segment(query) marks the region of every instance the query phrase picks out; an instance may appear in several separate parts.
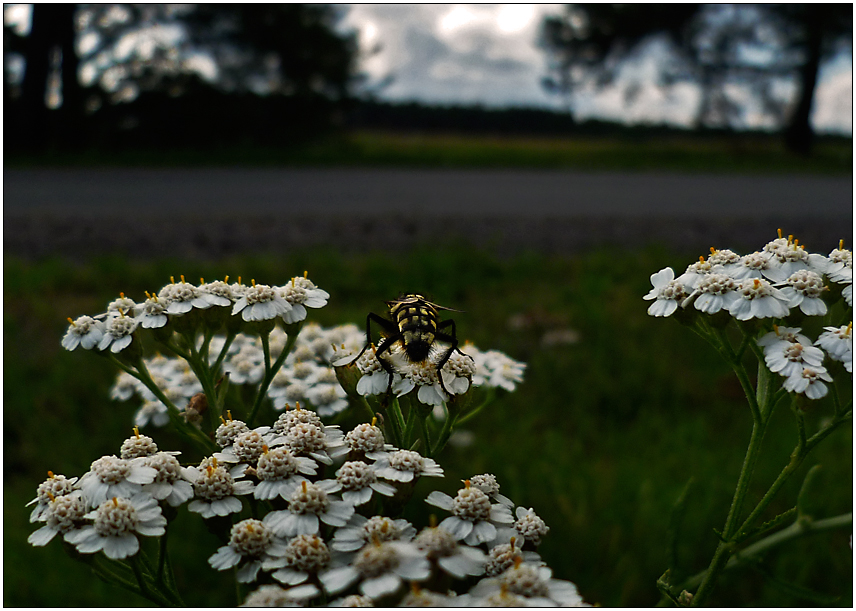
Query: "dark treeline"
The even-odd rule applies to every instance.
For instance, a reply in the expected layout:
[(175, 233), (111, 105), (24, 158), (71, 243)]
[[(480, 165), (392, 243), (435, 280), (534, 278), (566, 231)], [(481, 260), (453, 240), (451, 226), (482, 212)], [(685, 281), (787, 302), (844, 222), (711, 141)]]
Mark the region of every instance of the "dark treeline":
[[(494, 108), (477, 105), (431, 105), (413, 101), (397, 102), (372, 100), (354, 102), (346, 116), (346, 127), (353, 129), (430, 133), (453, 133), (487, 135), (537, 136), (605, 136), (633, 138), (638, 137), (654, 137), (672, 134), (699, 136), (757, 136), (774, 139), (781, 135), (767, 131), (737, 131), (724, 127), (683, 127), (665, 124), (629, 124), (601, 119), (576, 120), (567, 112), (538, 108), (517, 107)], [(849, 136), (834, 136), (822, 135), (820, 140), (851, 140)]]

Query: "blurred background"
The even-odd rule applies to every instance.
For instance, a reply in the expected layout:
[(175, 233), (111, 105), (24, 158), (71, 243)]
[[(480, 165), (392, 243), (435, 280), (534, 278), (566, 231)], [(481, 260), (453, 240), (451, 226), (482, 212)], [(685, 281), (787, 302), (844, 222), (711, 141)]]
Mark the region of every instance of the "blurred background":
[[(553, 529), (541, 549), (557, 577), (576, 582), (586, 600), (608, 606), (651, 606), (659, 599), (655, 583), (669, 562), (665, 543), (671, 506), (691, 476), (697, 479), (677, 541), (678, 567), (687, 575), (704, 569), (717, 542), (751, 426), (737, 382), (709, 347), (674, 321), (647, 318), (648, 275), (669, 264), (678, 271), (714, 246), (751, 253), (784, 229), (814, 253), (852, 244), (852, 4), (775, 5), (249, 5), (4, 4), (4, 605), (21, 606), (140, 604), (102, 584), (53, 544), (41, 551), (28, 547), (27, 503), (48, 470), (78, 476), (100, 455), (114, 453), (130, 430), (133, 409), (108, 399), (114, 372), (97, 356), (60, 350), (67, 317), (99, 313), (121, 290), (136, 300), (176, 276), (242, 276), (277, 285), (303, 270), (333, 298), (313, 319), (325, 326), (359, 321), (401, 291), (419, 290), (466, 313), (457, 319), (459, 336), (529, 363), (525, 383), (471, 425), (477, 442), (449, 449), (442, 459), (451, 493), (457, 480), (484, 471), (496, 473), (506, 495), (540, 514)], [(725, 576), (712, 602), (718, 606), (852, 605), (852, 555), (847, 533), (835, 531), (771, 552), (751, 572)], [(788, 508), (808, 467), (824, 465), (817, 493), (817, 518), (852, 511), (852, 431), (848, 427), (819, 448), (770, 508), (770, 517)], [(217, 547), (197, 521), (182, 518), (193, 535), (177, 552), (189, 604), (230, 605), (233, 589), (204, 566), (189, 565)], [(786, 460), (796, 438), (788, 410), (782, 408), (769, 433), (753, 491), (762, 494)], [(819, 400), (809, 417), (815, 428), (832, 408)]]

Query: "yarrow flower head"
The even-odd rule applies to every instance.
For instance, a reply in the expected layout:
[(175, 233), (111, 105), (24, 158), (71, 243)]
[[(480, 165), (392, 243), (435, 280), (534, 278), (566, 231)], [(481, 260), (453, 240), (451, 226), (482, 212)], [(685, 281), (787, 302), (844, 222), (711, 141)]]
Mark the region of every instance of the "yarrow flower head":
[(433, 477), (443, 477), (443, 470), (433, 459), (425, 457), (414, 451), (406, 450), (399, 450), (380, 457), (374, 464), (377, 475), (385, 479), (400, 482), (410, 482), (415, 478), (424, 476)]
[(319, 482), (319, 486), (328, 493), (341, 492), (343, 500), (356, 507), (368, 503), (371, 499), (374, 492), (390, 497), (396, 493), (396, 487), (378, 480), (378, 476), (373, 466), (360, 461), (347, 461), (336, 472), (336, 479)]
[(818, 337), (817, 344), (819, 346), (827, 352), (831, 359), (842, 362), (847, 372), (852, 372), (852, 347), (853, 343), (852, 332), (853, 324), (851, 320), (850, 324), (839, 327), (824, 327), (825, 331)]
[(787, 391), (805, 395), (807, 398), (815, 400), (823, 397), (828, 393), (828, 389), (823, 382), (832, 382), (832, 378), (823, 366), (818, 367), (803, 367), (801, 371), (790, 375), (785, 381), (783, 386)]
[(513, 506), (513, 502), (507, 497), (499, 493), (500, 486), (495, 475), (487, 473), (487, 474), (476, 475), (470, 478), (470, 485), (481, 490), (493, 500), (509, 507)]
[(311, 458), (295, 456), (287, 449), (282, 447), (270, 449), (264, 446), (262, 455), (258, 459), (254, 474), (260, 479), (254, 490), (254, 497), (261, 500), (269, 500), (279, 497), (286, 499), (306, 480), (306, 476), (316, 475), (317, 464)]
[(304, 481), (290, 496), (288, 510), (274, 511), (267, 515), (271, 518), (269, 524), (276, 534), (283, 537), (291, 537), (301, 534), (318, 534), (321, 522), (338, 527), (344, 526), (354, 513), (354, 506), (347, 502), (329, 498), (326, 492), (318, 485)]
[(522, 382), (526, 364), (515, 360), (501, 352), (494, 350), (482, 351), (468, 343), (464, 347), (465, 353), (472, 357), (476, 366), (476, 371), (473, 375), (471, 383), (475, 386), (482, 386), (490, 388), (502, 388), (507, 391), (511, 392), (515, 390), (517, 384)]
[(739, 262), (728, 274), (736, 280), (741, 280), (749, 278), (765, 278), (770, 281), (775, 282), (780, 282), (786, 277), (780, 268), (774, 264), (774, 257), (772, 253), (767, 251), (763, 252), (756, 252), (745, 255), (741, 258)]
[(62, 341), (62, 346), (66, 349), (70, 351), (80, 346), (84, 349), (89, 350), (99, 345), (103, 337), (105, 328), (103, 321), (96, 320), (89, 316), (80, 316), (76, 320), (68, 319), (70, 325)]
[(194, 495), (193, 482), (197, 481), (197, 472), (190, 468), (181, 466), (174, 452), (159, 452), (145, 458), (143, 463), (157, 471), (154, 481), (143, 486), (143, 491), (152, 495), (155, 499), (164, 501), (171, 506), (176, 507), (190, 500)]
[(331, 561), (331, 554), (325, 542), (316, 535), (298, 535), (289, 541), (281, 558), (274, 562), (268, 563), (264, 568), (280, 568), (272, 574), (273, 578), (287, 585), (295, 585), (303, 583), (311, 577), (328, 568)]
[(80, 492), (74, 491), (70, 493), (54, 497), (49, 492), (50, 499), (39, 516), (38, 521), (45, 522), (44, 526), (32, 533), (27, 539), (30, 544), (38, 547), (46, 545), (58, 534), (63, 534), (64, 538), (70, 533), (86, 525), (86, 515), (89, 509)]
[[(713, 272), (713, 266), (710, 262), (705, 260), (703, 256), (699, 256), (699, 261), (689, 265), (684, 273), (677, 278), (677, 282), (681, 284), (688, 292), (694, 290), (697, 283), (705, 276)], [(652, 281), (653, 284), (653, 276)]]
[(765, 280), (755, 278), (743, 280), (736, 291), (737, 297), (729, 307), (729, 311), (737, 320), (748, 320), (754, 318), (782, 318), (788, 315), (789, 311), (786, 298), (778, 289), (774, 288)]
[(365, 547), (356, 556), (350, 565), (331, 569), (319, 575), (321, 583), (329, 594), (338, 594), (359, 580), (359, 590), (366, 596), (374, 600), (398, 592), (404, 581), (424, 581), (431, 575), (431, 566), (425, 555), (412, 544), (398, 541), (383, 542), (374, 543)]
[(688, 295), (684, 286), (679, 280), (675, 280), (674, 271), (669, 266), (650, 276), (653, 289), (643, 298), (647, 300), (655, 300), (648, 310), (649, 315), (657, 317), (665, 317), (671, 315)]
[(515, 522), (508, 506), (501, 504), (491, 504), (489, 497), (481, 490), (472, 486), (466, 480), (464, 488), (459, 490), (455, 498), (438, 491), (434, 491), (427, 497), (426, 502), (445, 510), (450, 511), (452, 515), (441, 522), (439, 526), (450, 532), (457, 540), (462, 540), (469, 545), (476, 545), (493, 541), (497, 536), (496, 525), (505, 525)]
[(162, 536), (165, 531), (166, 521), (156, 500), (146, 493), (140, 493), (128, 498), (114, 497), (103, 502), (85, 517), (93, 520), (92, 524), (69, 532), (65, 537), (66, 541), (75, 545), (79, 553), (94, 553), (103, 550), (107, 557), (117, 560), (134, 555), (139, 551), (139, 541), (136, 535), (151, 536)]
[(536, 546), (540, 544), (543, 537), (548, 533), (550, 529), (543, 520), (535, 512), (533, 508), (517, 507), (515, 513), (517, 519), (514, 523), (514, 528), (522, 539), (532, 542)]
[(395, 449), (392, 445), (386, 443), (382, 430), (376, 426), (377, 418), (373, 418), (372, 424), (366, 423), (360, 424), (345, 435), (344, 439), (346, 444), (350, 450), (351, 455), (360, 456), (364, 456), (369, 459), (376, 460), (384, 456)]
[(257, 284), (253, 281), (251, 286), (246, 288), (245, 292), (235, 301), (232, 312), (233, 315), (240, 313), (244, 321), (259, 321), (272, 320), (291, 310), (292, 305), (285, 301), (276, 289), (267, 285)]
[(41, 520), (42, 516), (48, 509), (50, 502), (55, 498), (69, 494), (76, 489), (77, 477), (67, 478), (63, 475), (57, 475), (48, 470), (48, 478), (38, 486), (36, 498), (30, 501), (26, 506), (36, 504), (30, 516), (30, 523)]
[(242, 477), (245, 467), (240, 466), (233, 472), (228, 471), (225, 467), (219, 464), (216, 458), (203, 460), (200, 466), (191, 470), (194, 486), (194, 490), (196, 497), (188, 506), (188, 511), (200, 513), (204, 519), (216, 516), (223, 516), (239, 512), (242, 508), (242, 502), (236, 497), (253, 492), (254, 484), (249, 480), (236, 481), (235, 476)]
[(482, 599), (506, 592), (526, 599), (526, 606), (550, 607), (555, 606), (586, 606), (575, 585), (568, 581), (552, 579), (552, 570), (544, 566), (533, 566), (518, 561), (498, 577), (483, 579), (469, 592), (469, 596)]
[(811, 316), (824, 316), (827, 312), (827, 307), (821, 296), (825, 288), (821, 277), (818, 273), (808, 270), (801, 270), (795, 272), (785, 280), (786, 286), (781, 289), (781, 294), (788, 302), (789, 307), (799, 307), (804, 314)]
[(152, 483), (158, 473), (154, 469), (146, 465), (143, 458), (138, 458), (130, 460), (122, 459), (113, 455), (102, 457), (91, 464), (90, 471), (83, 475), (78, 484), (85, 498), (91, 507), (96, 507), (112, 497), (123, 497), (130, 498), (141, 490), (143, 485)]
[(779, 341), (770, 343), (764, 350), (765, 359), (768, 369), (785, 377), (789, 377), (795, 374), (800, 374), (804, 366), (815, 367), (820, 367), (824, 357), (823, 351), (811, 345), (811, 342), (802, 343), (798, 341)]
[(444, 572), (458, 579), (465, 579), (469, 576), (476, 576), (484, 574), (486, 559), (486, 555), (478, 548), (459, 545), (457, 538), (441, 527), (433, 527), (429, 526), (421, 531), (414, 540), (415, 546), (425, 554), (427, 558)]
[(237, 566), (243, 562), (243, 566), (237, 571), (237, 582), (242, 583), (247, 583), (255, 581), (260, 570), (269, 563), (274, 563), (285, 553), (286, 547), (284, 542), (275, 536), (269, 525), (269, 514), (263, 520), (247, 519), (237, 523), (231, 528), (229, 544), (219, 548), (217, 552), (209, 558), (209, 562), (215, 570), (226, 570)]
[(709, 314), (714, 314), (722, 310), (728, 310), (739, 297), (737, 290), (739, 286), (732, 278), (725, 274), (717, 273), (712, 273), (705, 276), (698, 281), (695, 289), (690, 297), (695, 296), (694, 304), (696, 309)]
[(291, 307), (281, 315), (283, 320), (286, 324), (293, 324), (306, 318), (306, 307), (315, 308), (325, 307), (330, 296), (327, 292), (317, 287), (308, 278), (308, 272), (304, 272), (304, 276), (295, 277), (288, 283), (278, 289), (281, 296)]
[(301, 586), (286, 589), (276, 585), (269, 584), (263, 585), (248, 595), (241, 607), (255, 608), (258, 607), (297, 607), (304, 606), (306, 600), (316, 597), (320, 593), (317, 587), (311, 584), (305, 584)]
[(201, 309), (207, 309), (212, 305), (204, 293), (191, 283), (186, 282), (182, 274), (181, 281), (177, 283), (171, 277), (171, 284), (165, 286), (158, 294), (158, 299), (166, 303), (166, 310), (168, 314), (175, 315), (185, 314), (189, 312), (194, 308)]
[(109, 347), (112, 353), (116, 353), (120, 352), (131, 344), (133, 337), (133, 333), (136, 329), (138, 325), (137, 319), (131, 316), (127, 316), (120, 310), (118, 315), (108, 317), (104, 326), (104, 333), (98, 346), (99, 350), (104, 350)]
[(410, 523), (403, 519), (393, 519), (381, 516), (375, 516), (367, 518), (359, 514), (355, 513), (346, 526), (335, 531), (331, 547), (340, 552), (354, 552), (373, 542), (398, 541), (411, 541), (416, 534), (416, 530)]

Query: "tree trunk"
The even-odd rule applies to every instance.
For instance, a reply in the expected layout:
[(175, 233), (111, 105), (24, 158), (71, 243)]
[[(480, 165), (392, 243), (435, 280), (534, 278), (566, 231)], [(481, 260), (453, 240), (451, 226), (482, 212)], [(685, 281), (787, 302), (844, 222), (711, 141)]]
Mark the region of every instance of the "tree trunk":
[(784, 134), (787, 147), (792, 151), (801, 155), (806, 155), (810, 154), (814, 134), (810, 122), (810, 118), (821, 58), (821, 47), (823, 39), (821, 7), (808, 4), (806, 8), (806, 15), (805, 24), (806, 32), (805, 61), (800, 69), (799, 99)]
[[(31, 29), (25, 45), (26, 62), (19, 107), (19, 116), (12, 119), (19, 122), (17, 132), (21, 141), (13, 144), (14, 149), (18, 146), (33, 151), (43, 150), (49, 146), (63, 143), (69, 133), (69, 128), (75, 127), (80, 113), (80, 88), (77, 76), (78, 60), (74, 47), (75, 35), (74, 18), (76, 4), (43, 4), (35, 3), (32, 8)], [(54, 53), (62, 53), (62, 65), (60, 72), (62, 83), (63, 107), (53, 110), (47, 107), (48, 79), (53, 68), (52, 57)]]

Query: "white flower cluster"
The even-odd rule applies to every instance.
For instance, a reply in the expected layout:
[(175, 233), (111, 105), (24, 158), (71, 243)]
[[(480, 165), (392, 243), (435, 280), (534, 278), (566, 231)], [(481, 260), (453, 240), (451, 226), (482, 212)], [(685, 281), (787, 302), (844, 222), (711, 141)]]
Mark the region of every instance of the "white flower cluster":
[(826, 395), (828, 390), (824, 382), (832, 382), (832, 378), (822, 363), (827, 354), (832, 361), (842, 362), (846, 371), (852, 373), (852, 321), (848, 325), (840, 327), (825, 327), (825, 331), (819, 337), (815, 345), (798, 327), (781, 327), (774, 325), (774, 329), (757, 340), (758, 345), (763, 348), (765, 362), (769, 370), (786, 378), (783, 387), (789, 392), (801, 393), (810, 399), (819, 399)]
[[(676, 278), (671, 268), (666, 268), (650, 276), (654, 288), (644, 298), (655, 302), (647, 309), (650, 315), (660, 317), (668, 316), (692, 304), (697, 311), (712, 315), (726, 312), (739, 321), (754, 319), (787, 320), (816, 316), (825, 316), (839, 297), (824, 281), (843, 285), (840, 295), (848, 307), (852, 307), (852, 252), (843, 248), (843, 242), (827, 256), (808, 252), (791, 236), (784, 238), (780, 237), (765, 245), (761, 251), (741, 256), (729, 250), (711, 249), (711, 256), (689, 266), (684, 274)], [(846, 371), (852, 373), (852, 322), (842, 326), (826, 326), (815, 343), (802, 332), (802, 328), (772, 324), (772, 330), (755, 340), (762, 349), (767, 369), (786, 378), (782, 387), (789, 392), (803, 394), (810, 399), (820, 399), (829, 392), (825, 383), (833, 380), (824, 363), (825, 359), (842, 363)]]
[[(366, 349), (355, 362), (354, 358), (360, 351), (362, 346), (345, 351), (332, 364), (339, 367), (354, 365), (361, 375), (355, 390), (362, 396), (384, 394), (389, 388), (399, 397), (416, 390), (416, 397), (421, 403), (438, 407), (449, 401), (452, 395), (465, 394), (471, 386), (500, 387), (512, 392), (518, 383), (522, 382), (525, 363), (517, 362), (498, 350), (482, 351), (468, 342), (461, 351), (453, 351), (438, 372), (438, 367), (448, 350), (447, 346), (435, 344), (426, 360), (421, 362), (411, 362), (397, 343), (377, 358), (378, 348), (372, 346)], [(391, 375), (379, 360), (384, 361), (393, 372)]]
[(185, 281), (183, 275), (180, 282), (172, 281), (155, 294), (146, 293), (147, 299), (139, 304), (121, 293), (119, 298), (109, 304), (106, 313), (95, 316), (81, 316), (75, 320), (69, 319), (70, 326), (61, 344), (69, 351), (77, 348), (107, 350), (117, 354), (131, 345), (136, 329), (159, 329), (167, 326), (171, 320), (200, 311), (212, 312), (208, 318), (215, 319), (223, 308), (229, 308), (232, 316), (239, 316), (244, 322), (260, 322), (280, 319), (286, 326), (306, 319), (307, 308), (320, 308), (326, 305), (329, 294), (312, 283), (305, 273), (280, 286), (272, 286), (257, 284), (245, 285), (240, 282), (229, 284), (225, 281), (205, 282), (201, 280), (198, 286)]
[[(385, 442), (382, 431), (374, 424), (362, 424), (345, 434), (336, 426), (324, 425), (316, 411), (298, 408), (285, 410), (272, 425), (251, 429), (240, 420), (223, 420), (214, 437), (221, 450), (192, 467), (181, 466), (175, 452), (161, 452), (153, 439), (136, 431), (121, 445), (120, 456), (103, 456), (79, 479), (52, 474), (39, 486), (30, 521), (44, 524), (28, 538), (34, 546), (45, 546), (58, 534), (82, 554), (102, 552), (115, 561), (138, 555), (141, 536), (161, 537), (177, 512), (163, 509), (183, 506), (207, 519), (234, 515), (232, 524), (218, 523), (228, 541), (207, 559), (214, 570), (234, 569), (238, 582), (254, 583), (264, 572), (283, 586), (263, 585), (246, 599), (245, 606), (309, 604), (323, 596), (340, 596), (333, 606), (433, 603), (445, 606), (490, 606), (509, 602), (515, 606), (585, 606), (573, 583), (555, 579), (534, 549), (550, 529), (532, 509), (517, 507), (503, 495), (493, 474), (473, 476), (453, 498), (435, 490), (426, 501), (451, 513), (439, 526), (429, 526), (418, 532), (408, 521), (356, 510), (368, 507), (383, 507), (386, 498), (396, 507), (410, 496), (418, 478), (444, 476), (436, 461), (409, 450), (397, 450)], [(252, 518), (243, 497), (254, 496)], [(467, 591), (465, 582), (475, 576), (482, 579)]]
[[(276, 410), (281, 411), (288, 405), (302, 404), (310, 407), (325, 417), (337, 414), (347, 407), (346, 393), (337, 379), (330, 362), (338, 350), (358, 351), (364, 340), (364, 335), (354, 324), (325, 329), (314, 323), (307, 323), (301, 330), (290, 353), (268, 387), (267, 394)], [(176, 406), (183, 408), (194, 395), (202, 391), (202, 386), (186, 362), (182, 358), (158, 355), (143, 360), (155, 383)], [(264, 351), (259, 337), (238, 333), (229, 346), (222, 364), (222, 371), (229, 374), (229, 384), (258, 385), (264, 375)], [(125, 401), (136, 395), (143, 402), (134, 419), (138, 426), (149, 424), (162, 427), (169, 422), (166, 408), (141, 381), (124, 372), (119, 374), (111, 391), (111, 398)], [(285, 347), (288, 336), (283, 330), (276, 328), (269, 335), (271, 359), (276, 359)], [(212, 366), (226, 341), (223, 336), (214, 336), (210, 342), (209, 361)]]
[(137, 554), (140, 546), (138, 536), (160, 536), (164, 534), (167, 521), (162, 512), (162, 503), (176, 508), (193, 497), (194, 472), (181, 466), (176, 458), (177, 452), (161, 452), (151, 438), (141, 435), (135, 428), (135, 434), (123, 443), (120, 458), (114, 455), (102, 457), (92, 463), (89, 471), (80, 478), (67, 478), (49, 472), (49, 478), (39, 486), (37, 497), (29, 504), (36, 504), (30, 518), (30, 522), (43, 522), (44, 526), (32, 533), (28, 540), (33, 546), (44, 546), (58, 534), (84, 554), (102, 551), (110, 558), (118, 560)]
[(848, 306), (852, 307), (852, 253), (841, 244), (827, 256), (809, 252), (792, 237), (780, 237), (768, 243), (761, 251), (741, 256), (729, 250), (711, 249), (711, 256), (690, 265), (678, 278), (669, 266), (650, 276), (653, 288), (644, 298), (655, 302), (647, 309), (650, 315), (658, 317), (671, 316), (679, 307), (686, 308), (691, 304), (699, 311), (709, 314), (725, 311), (738, 320), (773, 318), (785, 318), (795, 308), (807, 316), (822, 316), (828, 312), (827, 302), (824, 298), (829, 290), (823, 279), (842, 285), (841, 294)]

